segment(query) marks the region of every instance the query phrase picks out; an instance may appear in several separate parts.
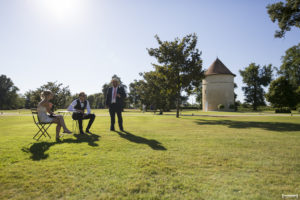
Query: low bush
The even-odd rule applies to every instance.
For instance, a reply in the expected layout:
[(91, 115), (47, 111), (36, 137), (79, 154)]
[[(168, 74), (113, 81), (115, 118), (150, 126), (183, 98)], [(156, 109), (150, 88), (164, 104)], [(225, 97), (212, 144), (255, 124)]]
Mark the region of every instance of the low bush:
[(291, 113), (291, 109), (289, 108), (276, 108), (275, 111), (275, 113)]
[(218, 106), (218, 110), (220, 110), (224, 109), (224, 105), (223, 104), (219, 104)]

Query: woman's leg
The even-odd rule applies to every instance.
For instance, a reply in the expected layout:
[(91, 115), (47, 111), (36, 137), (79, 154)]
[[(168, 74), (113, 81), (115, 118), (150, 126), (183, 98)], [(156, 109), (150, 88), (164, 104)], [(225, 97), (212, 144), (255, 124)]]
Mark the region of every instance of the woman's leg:
[(58, 140), (59, 136), (59, 135), (61, 127), (61, 123), (59, 118), (54, 118), (53, 123), (56, 123), (57, 124), (56, 129), (56, 137)]
[(63, 117), (60, 115), (59, 115), (55, 118), (58, 118), (61, 126), (62, 126), (65, 133), (71, 133), (70, 129), (69, 131), (65, 124)]

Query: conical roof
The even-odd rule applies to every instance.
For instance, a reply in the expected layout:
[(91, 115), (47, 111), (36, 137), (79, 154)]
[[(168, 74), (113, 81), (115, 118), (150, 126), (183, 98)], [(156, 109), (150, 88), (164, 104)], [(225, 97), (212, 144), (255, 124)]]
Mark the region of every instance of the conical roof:
[(231, 72), (221, 61), (217, 58), (211, 65), (205, 73), (205, 76), (221, 74), (229, 74), (235, 76), (237, 76)]

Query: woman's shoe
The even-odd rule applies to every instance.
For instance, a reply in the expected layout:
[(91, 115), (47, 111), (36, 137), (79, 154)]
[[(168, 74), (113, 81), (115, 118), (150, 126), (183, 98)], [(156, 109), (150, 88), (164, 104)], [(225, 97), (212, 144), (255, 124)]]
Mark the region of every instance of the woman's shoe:
[(60, 138), (56, 138), (56, 142), (60, 143), (61, 142)]

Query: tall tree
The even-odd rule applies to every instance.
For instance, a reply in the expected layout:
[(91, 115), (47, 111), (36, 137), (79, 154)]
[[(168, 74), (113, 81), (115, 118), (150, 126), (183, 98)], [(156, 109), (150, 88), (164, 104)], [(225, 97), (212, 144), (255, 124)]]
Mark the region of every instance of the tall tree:
[(48, 82), (47, 84), (43, 85), (39, 88), (33, 91), (31, 90), (25, 93), (25, 94), (27, 101), (26, 105), (29, 106), (26, 108), (35, 107), (36, 107), (38, 103), (41, 99), (40, 96), (42, 91), (46, 90), (50, 90), (54, 94), (54, 98), (50, 101), (52, 101), (54, 105), (54, 109), (65, 108), (68, 106), (68, 101), (70, 98), (71, 94), (69, 88), (69, 86), (63, 87), (63, 85), (62, 83), (52, 82)]
[(278, 73), (286, 77), (290, 82), (292, 84), (295, 86), (300, 86), (300, 42), (299, 44), (292, 47), (287, 50), (282, 58), (282, 64)]
[(155, 37), (159, 45), (159, 48), (153, 48), (147, 49), (149, 54), (157, 59), (158, 64), (152, 64), (160, 74), (163, 75), (166, 80), (166, 84), (170, 93), (176, 94), (176, 102), (177, 112), (176, 117), (179, 117), (179, 111), (181, 96), (181, 92), (185, 91), (190, 95), (194, 88), (195, 87), (199, 86), (203, 77), (202, 62), (200, 57), (201, 53), (196, 47), (197, 43), (197, 36), (194, 34), (189, 34), (181, 39), (177, 38), (173, 41), (161, 41), (157, 34)]
[(275, 37), (281, 38), (284, 37), (284, 36), (286, 32), (291, 30), (291, 27), (296, 27), (300, 28), (300, 0), (286, 0), (285, 3), (281, 1), (277, 3), (267, 5), (267, 10), (272, 22), (278, 22), (278, 27), (279, 25), (280, 30), (275, 32)]
[(263, 66), (262, 68), (254, 63), (251, 63), (248, 67), (243, 70), (239, 71), (242, 77), (243, 77), (243, 82), (248, 86), (242, 88), (245, 94), (245, 101), (248, 103), (252, 104), (253, 110), (257, 110), (257, 107), (261, 105), (265, 105), (264, 96), (265, 92), (264, 91), (263, 86), (265, 87), (269, 85), (272, 80), (273, 68), (271, 64), (267, 66)]
[(128, 96), (129, 102), (134, 108), (137, 108), (141, 106), (141, 100), (140, 93), (141, 87), (143, 83), (143, 81), (142, 80), (136, 81), (138, 80), (134, 80), (134, 82), (130, 83), (129, 86), (129, 92)]
[(4, 75), (1, 75), (0, 78), (0, 109), (13, 109), (17, 108), (18, 101), (19, 95), (18, 97), (17, 91), (19, 90), (14, 84), (11, 79)]
[(294, 108), (297, 104), (299, 99), (298, 95), (296, 91), (297, 87), (293, 85), (283, 76), (282, 76), (271, 82), (269, 89), (269, 92), (265, 95), (268, 102), (269, 101), (274, 107), (279, 108), (285, 107)]

